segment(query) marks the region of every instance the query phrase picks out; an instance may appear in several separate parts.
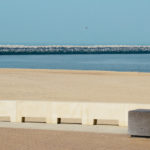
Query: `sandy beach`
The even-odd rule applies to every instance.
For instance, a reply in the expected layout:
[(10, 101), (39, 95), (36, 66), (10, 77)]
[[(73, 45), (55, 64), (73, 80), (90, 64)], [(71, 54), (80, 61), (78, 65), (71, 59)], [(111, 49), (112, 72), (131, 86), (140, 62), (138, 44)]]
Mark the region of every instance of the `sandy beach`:
[[(51, 70), (17, 69), (0, 69), (0, 100), (31, 100), (64, 101), (75, 101), (102, 102), (118, 102), (122, 103), (126, 102), (133, 103), (150, 103), (150, 73), (139, 73), (117, 72), (95, 71), (83, 71), (61, 70)], [(40, 150), (42, 149), (47, 150), (51, 149), (56, 150), (67, 150), (71, 149), (88, 150), (107, 150), (105, 149), (114, 150), (148, 150), (150, 146), (150, 140), (145, 138), (130, 138), (130, 136), (126, 134), (120, 134), (118, 130), (113, 129), (113, 133), (109, 132), (102, 133), (88, 132), (79, 132), (80, 127), (76, 132), (74, 127), (73, 130), (69, 131), (44, 130), (38, 129), (25, 129), (0, 127), (0, 150), (14, 150), (18, 149), (25, 150)], [(105, 132), (107, 129), (105, 127)], [(114, 134), (115, 130), (117, 132)]]
[(45, 100), (52, 101), (50, 100), (57, 101), (83, 101), (118, 102), (141, 103), (150, 103), (150, 73), (139, 73), (117, 72), (95, 71), (88, 71), (56, 70), (20, 69), (0, 69), (0, 100)]
[(131, 138), (127, 135), (106, 134), (90, 133), (75, 132), (57, 131), (40, 130), (22, 129), (21, 129), (0, 128), (0, 149), (3, 150), (56, 150), (76, 150), (74, 149), (83, 150), (149, 150), (150, 144), (150, 139), (142, 138)]

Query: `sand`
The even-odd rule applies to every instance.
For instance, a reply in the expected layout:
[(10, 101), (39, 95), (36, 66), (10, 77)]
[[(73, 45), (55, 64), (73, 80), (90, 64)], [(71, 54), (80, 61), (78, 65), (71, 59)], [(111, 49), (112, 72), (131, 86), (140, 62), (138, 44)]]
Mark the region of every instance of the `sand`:
[[(150, 103), (150, 73), (107, 72), (103, 71), (86, 71), (44, 70), (22, 69), (0, 69), (0, 100), (36, 100), (59, 101), (78, 101), (101, 102), (115, 102), (144, 103)], [(85, 132), (59, 131), (46, 130), (28, 129), (22, 129), (0, 128), (0, 150), (68, 150), (136, 150), (150, 150), (150, 139), (142, 138), (132, 138), (125, 134), (124, 135), (118, 134), (90, 133)]]
[(39, 130), (23, 129), (18, 129), (0, 128), (0, 149), (3, 150), (149, 150), (150, 148), (150, 139), (142, 138), (132, 138), (127, 135), (104, 134), (90, 133), (75, 132), (57, 131)]
[(120, 102), (141, 103), (150, 103), (150, 73), (141, 73), (117, 72), (95, 71), (89, 71), (53, 70), (16, 69), (0, 69), (0, 100), (45, 100), (52, 101), (50, 100), (57, 101), (73, 101), (108, 102)]

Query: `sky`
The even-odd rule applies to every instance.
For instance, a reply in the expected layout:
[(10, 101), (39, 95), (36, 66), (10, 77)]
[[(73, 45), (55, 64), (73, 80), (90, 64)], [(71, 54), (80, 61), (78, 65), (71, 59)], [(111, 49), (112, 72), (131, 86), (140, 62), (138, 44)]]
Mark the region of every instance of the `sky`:
[(44, 45), (42, 44), (51, 45), (118, 45), (150, 45), (150, 0), (0, 0), (0, 44), (16, 44), (39, 45)]

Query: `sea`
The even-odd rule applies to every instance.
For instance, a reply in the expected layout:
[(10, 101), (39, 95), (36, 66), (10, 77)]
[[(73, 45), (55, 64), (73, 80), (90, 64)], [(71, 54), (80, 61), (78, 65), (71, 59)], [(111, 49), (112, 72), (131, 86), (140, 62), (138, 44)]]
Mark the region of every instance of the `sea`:
[(57, 69), (82, 70), (94, 70), (111, 71), (132, 72), (150, 72), (150, 54), (91, 54), (63, 55), (59, 54), (61, 55), (0, 55), (0, 68), (21, 68), (42, 69)]

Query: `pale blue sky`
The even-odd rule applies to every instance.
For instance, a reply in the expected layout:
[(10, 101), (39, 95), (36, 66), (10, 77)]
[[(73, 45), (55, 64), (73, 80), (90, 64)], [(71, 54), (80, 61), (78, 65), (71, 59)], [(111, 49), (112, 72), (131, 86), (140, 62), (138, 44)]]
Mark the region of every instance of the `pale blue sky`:
[(150, 0), (0, 0), (0, 44), (64, 44), (72, 45), (73, 44), (79, 45), (106, 44), (139, 44), (146, 45), (150, 44)]

